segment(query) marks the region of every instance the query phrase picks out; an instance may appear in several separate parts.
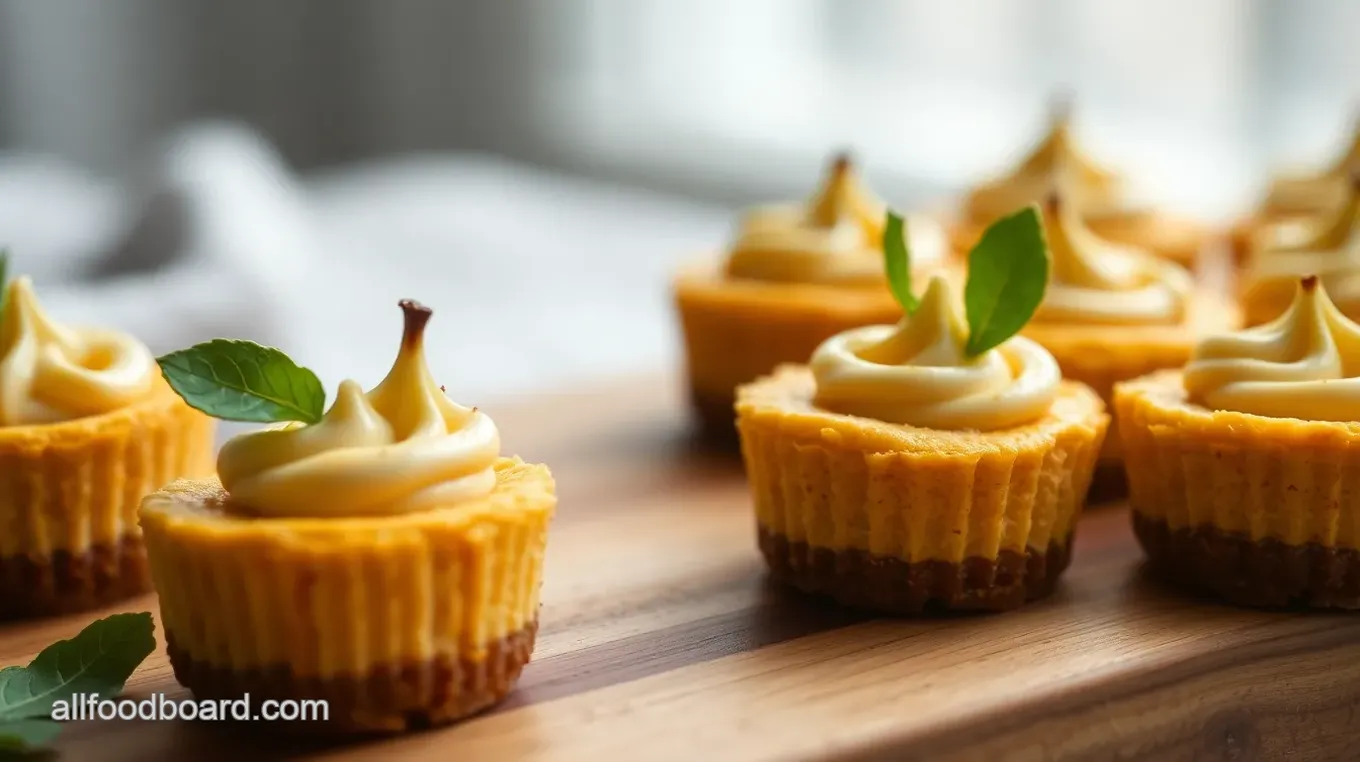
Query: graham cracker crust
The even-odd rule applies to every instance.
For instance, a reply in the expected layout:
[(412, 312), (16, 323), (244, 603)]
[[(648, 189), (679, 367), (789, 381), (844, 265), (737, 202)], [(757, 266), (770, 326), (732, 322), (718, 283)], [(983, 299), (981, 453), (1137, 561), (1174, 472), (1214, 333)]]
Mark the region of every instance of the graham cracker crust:
[(1050, 594), (1071, 559), (1071, 541), (1052, 544), (1043, 554), (1028, 548), (1025, 553), (1002, 551), (996, 560), (972, 557), (960, 563), (933, 561), (909, 562), (894, 558), (874, 556), (864, 550), (852, 549), (837, 551), (795, 542), (762, 526), (758, 528), (758, 543), (774, 578), (808, 593), (828, 596), (843, 605), (893, 614), (915, 614), (931, 611), (1003, 611)]
[(1360, 609), (1360, 551), (1317, 544), (1293, 545), (1274, 539), (1255, 541), (1240, 533), (1228, 532), (1209, 525), (1172, 531), (1164, 521), (1149, 518), (1133, 511), (1133, 529), (1149, 560), (1149, 570), (1170, 584), (1242, 606), (1265, 608), (1303, 607), (1338, 609)]
[(0, 557), (0, 621), (61, 615), (91, 610), (146, 593), (152, 590), (145, 551), (140, 535), (124, 535), (117, 544), (102, 543), (93, 545), (85, 553), (75, 553), (59, 550), (48, 556), (15, 555)]
[(270, 722), (266, 725), (304, 734), (382, 734), (424, 729), (447, 724), (486, 710), (504, 698), (513, 688), (532, 653), (538, 625), (536, 621), (524, 629), (490, 644), (486, 659), (477, 662), (443, 657), (427, 661), (378, 666), (363, 674), (322, 678), (294, 674), (289, 664), (240, 671), (199, 662), (178, 646), (172, 633), (166, 632), (167, 651), (177, 681), (189, 689), (197, 700), (234, 700), (250, 694), (253, 709), (266, 700), (315, 699), (327, 701), (328, 719)]

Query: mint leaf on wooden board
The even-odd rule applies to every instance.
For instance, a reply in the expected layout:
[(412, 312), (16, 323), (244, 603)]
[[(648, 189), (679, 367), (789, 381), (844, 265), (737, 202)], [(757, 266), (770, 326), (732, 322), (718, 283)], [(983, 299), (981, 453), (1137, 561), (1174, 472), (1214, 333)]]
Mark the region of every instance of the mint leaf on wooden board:
[(114, 615), (95, 621), (71, 639), (59, 641), (42, 650), (26, 667), (11, 666), (0, 670), (0, 752), (27, 752), (47, 744), (59, 734), (62, 724), (51, 719), (57, 702), (71, 700), (79, 695), (94, 694), (110, 699), (120, 695), (132, 672), (155, 650), (154, 625), (150, 612)]
[(889, 287), (894, 297), (907, 315), (911, 315), (919, 305), (919, 301), (912, 291), (910, 264), (910, 254), (905, 220), (902, 216), (892, 211), (888, 211), (882, 242), (885, 264), (885, 272)]
[(20, 719), (18, 720), (0, 721), (0, 752), (26, 752), (46, 745), (58, 735), (62, 727), (61, 723), (44, 719)]
[(971, 358), (999, 345), (1017, 333), (1030, 319), (1041, 303), (1048, 281), (1049, 258), (1038, 206), (1033, 204), (992, 224), (969, 253), (968, 274), (964, 292), (965, 310), (970, 333), (964, 352)]
[(192, 407), (221, 420), (262, 423), (293, 421), (316, 424), (324, 414), (325, 392), (319, 379), (311, 370), (298, 365), (281, 350), (242, 340), (216, 339), (158, 357), (162, 373), (169, 385)]
[(39, 653), (27, 667), (8, 667), (0, 671), (0, 723), (16, 720), (50, 718), (54, 702), (80, 694), (98, 694), (109, 699), (120, 693), (129, 676), (155, 648), (154, 625), (150, 613), (130, 613), (114, 615), (95, 621), (71, 639), (56, 642)]

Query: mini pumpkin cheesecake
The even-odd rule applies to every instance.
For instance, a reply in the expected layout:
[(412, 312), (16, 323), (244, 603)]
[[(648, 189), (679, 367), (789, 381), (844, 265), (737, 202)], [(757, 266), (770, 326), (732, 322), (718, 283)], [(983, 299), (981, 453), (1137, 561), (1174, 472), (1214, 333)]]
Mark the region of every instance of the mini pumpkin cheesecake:
[(214, 445), (214, 421), (185, 405), (160, 376), (154, 356), (140, 341), (118, 330), (60, 325), (43, 310), (27, 276), (8, 283), (0, 316), (0, 620), (84, 611), (147, 592), (151, 584), (136, 513), (142, 497), (176, 478), (211, 474)]
[[(292, 423), (232, 438), (218, 454), (219, 478), (176, 482), (147, 497), (140, 510), (171, 664), (178, 680), (202, 700), (250, 695), (262, 699), (326, 699), (329, 703), (329, 730), (385, 732), (446, 723), (488, 708), (510, 692), (534, 648), (547, 529), (557, 501), (549, 469), (501, 455), (499, 431), (486, 413), (451, 402), (431, 376), (424, 357), (423, 332), (431, 311), (411, 302), (402, 302), (407, 324), (396, 362), (382, 383), (366, 394), (355, 381), (342, 381), (331, 409), (312, 423)], [(254, 362), (290, 377), (287, 389), (321, 387), (308, 373), (276, 357)], [(216, 362), (244, 345), (222, 343), (195, 348), (205, 359), (182, 367)], [(186, 398), (221, 402), (186, 382)], [(267, 351), (254, 345), (250, 357)]]
[(1356, 120), (1346, 147), (1328, 165), (1313, 173), (1282, 174), (1272, 178), (1258, 209), (1234, 228), (1233, 235), (1234, 250), (1240, 263), (1249, 260), (1255, 251), (1263, 247), (1282, 246), (1289, 249), (1301, 242), (1306, 243), (1331, 224), (1349, 205), (1354, 192), (1354, 174), (1360, 171), (1360, 120)]
[(1192, 220), (1160, 210), (1134, 204), (1128, 200), (1127, 183), (1124, 178), (1093, 160), (1076, 142), (1072, 134), (1070, 102), (1059, 98), (1054, 104), (1048, 133), (1009, 172), (980, 183), (966, 195), (952, 232), (954, 250), (961, 253), (969, 250), (990, 223), (1030, 203), (1041, 203), (1053, 190), (1061, 188), (1087, 224), (1095, 233), (1111, 241), (1138, 247), (1187, 266), (1195, 264), (1207, 237), (1202, 225)]
[[(1189, 270), (1135, 247), (1106, 240), (1091, 231), (1063, 194), (1054, 192), (1045, 201), (1043, 219), (1052, 265), (1044, 300), (1022, 334), (1044, 346), (1057, 360), (1065, 378), (1085, 383), (1110, 404), (1115, 383), (1163, 368), (1179, 368), (1187, 361), (1198, 337), (1203, 333), (1230, 330), (1240, 326), (1240, 312), (1230, 299), (1207, 287), (1197, 286)], [(1118, 438), (1110, 435), (1106, 440), (1094, 491), (1104, 497), (1114, 497), (1123, 491)]]
[(1328, 214), (1264, 229), (1254, 244), (1239, 279), (1239, 294), (1247, 325), (1260, 325), (1275, 319), (1289, 307), (1299, 278), (1310, 274), (1317, 275), (1326, 288), (1331, 299), (1345, 314), (1353, 318), (1360, 317), (1360, 168), (1351, 176), (1345, 203)]
[(999, 232), (983, 254), (973, 253), (971, 273), (1003, 266), (1006, 257), (1021, 257), (1030, 277), (1002, 304), (971, 280), (969, 286), (995, 319), (986, 326), (964, 326), (955, 286), (935, 275), (918, 305), (905, 282), (897, 290), (908, 315), (894, 324), (856, 328), (833, 336), (815, 350), (808, 365), (787, 365), (739, 389), (736, 408), (743, 454), (755, 506), (759, 547), (775, 579), (804, 591), (827, 596), (846, 605), (902, 615), (928, 610), (1005, 610), (1050, 593), (1069, 561), (1073, 534), (1108, 423), (1103, 401), (1083, 384), (1062, 381), (1058, 364), (1040, 345), (998, 327), (1018, 327), (1042, 294), (1045, 262), (1037, 216), (1032, 209), (998, 223)]
[[(751, 210), (743, 218), (735, 241), (721, 262), (701, 261), (684, 266), (674, 280), (674, 293), (684, 338), (691, 401), (704, 431), (717, 439), (734, 439), (734, 389), (785, 362), (803, 361), (822, 340), (849, 327), (894, 321), (901, 311), (886, 287), (881, 264), (885, 207), (862, 185), (848, 155), (836, 156), (822, 187), (807, 203), (774, 205)], [(948, 245), (941, 225), (920, 215), (905, 225), (923, 272), (944, 262)]]
[(1115, 400), (1128, 473), (1134, 527), (1153, 570), (1173, 584), (1241, 604), (1257, 606), (1301, 605), (1326, 608), (1360, 609), (1360, 465), (1353, 454), (1360, 450), (1360, 326), (1340, 313), (1317, 277), (1297, 281), (1295, 297), (1286, 313), (1267, 325), (1201, 340), (1185, 369), (1165, 370), (1117, 386)]

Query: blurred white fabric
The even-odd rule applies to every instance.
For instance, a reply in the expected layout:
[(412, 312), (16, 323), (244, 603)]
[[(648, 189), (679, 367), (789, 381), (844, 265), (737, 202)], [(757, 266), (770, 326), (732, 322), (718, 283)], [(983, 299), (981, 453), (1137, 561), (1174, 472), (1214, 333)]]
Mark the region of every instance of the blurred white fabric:
[(550, 174), (485, 157), (419, 156), (349, 168), (300, 182), (256, 134), (235, 126), (207, 123), (175, 134), (135, 176), (116, 181), (99, 179), (52, 159), (0, 155), (0, 246), (11, 250), (10, 274), (29, 273), (46, 308), (64, 322), (105, 324), (133, 332), (159, 353), (218, 336), (247, 338), (282, 347), (334, 389), (342, 378), (355, 378), (367, 387), (380, 380), (395, 352), (402, 327), (396, 301), (413, 297), (435, 309), (428, 339), (431, 366), (456, 399), (470, 403), (673, 366), (679, 354), (666, 282), (679, 259), (723, 243), (731, 211)]
[(108, 325), (133, 332), (159, 353), (230, 329), (244, 336), (279, 337), (287, 323), (282, 304), (319, 254), (319, 239), (305, 198), (271, 149), (249, 131), (226, 125), (207, 125), (174, 135), (147, 165), (122, 182), (103, 181), (53, 159), (28, 157), (0, 158), (0, 246), (9, 249), (11, 275), (30, 274), (47, 309), (67, 323)]

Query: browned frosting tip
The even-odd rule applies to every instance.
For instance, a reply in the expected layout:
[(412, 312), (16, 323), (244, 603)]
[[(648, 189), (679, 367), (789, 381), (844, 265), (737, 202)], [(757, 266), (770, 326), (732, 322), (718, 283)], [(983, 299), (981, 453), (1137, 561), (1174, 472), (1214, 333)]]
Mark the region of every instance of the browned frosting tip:
[(851, 152), (847, 149), (843, 149), (834, 154), (830, 167), (830, 174), (833, 178), (841, 176), (848, 172), (852, 169), (854, 162)]
[(1046, 193), (1042, 201), (1042, 208), (1045, 213), (1052, 215), (1057, 215), (1062, 208), (1063, 202), (1061, 192), (1055, 187), (1051, 187)]
[(425, 327), (432, 315), (432, 310), (416, 301), (411, 299), (404, 299), (398, 302), (398, 306), (404, 311), (404, 322), (403, 345), (413, 346), (421, 341)]

